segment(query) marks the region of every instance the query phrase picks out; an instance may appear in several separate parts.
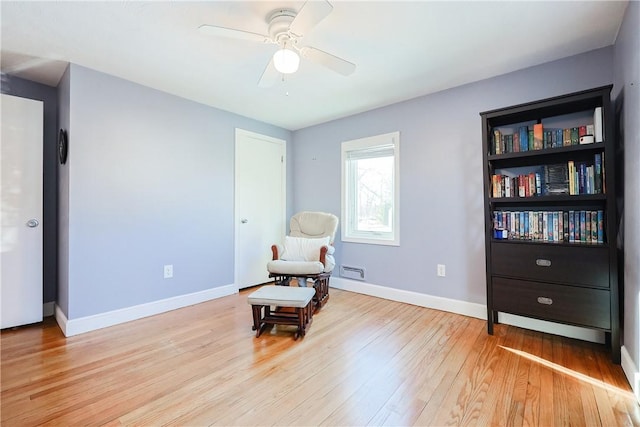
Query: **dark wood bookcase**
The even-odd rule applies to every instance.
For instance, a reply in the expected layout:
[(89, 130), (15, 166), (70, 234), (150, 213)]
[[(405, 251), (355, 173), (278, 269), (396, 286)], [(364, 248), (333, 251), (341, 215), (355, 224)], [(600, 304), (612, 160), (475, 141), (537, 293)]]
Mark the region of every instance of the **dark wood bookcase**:
[[(556, 97), (481, 113), (484, 171), (486, 264), (488, 333), (492, 334), (500, 312), (604, 331), (613, 362), (620, 363), (620, 329), (617, 249), (616, 245), (617, 229), (614, 124), (609, 85)], [(562, 139), (572, 128), (579, 132), (596, 134), (595, 142), (582, 144)], [(540, 131), (540, 124), (549, 137), (545, 142), (538, 139), (536, 149), (529, 143), (532, 127)], [(560, 177), (566, 166), (566, 190)]]

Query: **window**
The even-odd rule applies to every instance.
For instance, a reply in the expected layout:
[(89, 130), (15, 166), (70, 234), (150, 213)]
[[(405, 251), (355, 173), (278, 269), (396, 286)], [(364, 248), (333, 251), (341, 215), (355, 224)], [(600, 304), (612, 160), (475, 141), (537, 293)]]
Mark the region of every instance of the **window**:
[(342, 151), (342, 241), (351, 242), (390, 245), (399, 245), (399, 132), (392, 133), (343, 142)]

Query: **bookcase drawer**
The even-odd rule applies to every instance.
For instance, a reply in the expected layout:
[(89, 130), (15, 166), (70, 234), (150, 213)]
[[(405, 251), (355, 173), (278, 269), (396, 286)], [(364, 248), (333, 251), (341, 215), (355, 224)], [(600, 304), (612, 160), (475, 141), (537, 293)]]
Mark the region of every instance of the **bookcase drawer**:
[(520, 278), (546, 282), (552, 282), (578, 284), (605, 288), (609, 288), (609, 269), (608, 248), (600, 247), (556, 246), (552, 244), (520, 244), (492, 242), (491, 249), (491, 257), (492, 271), (494, 275)]
[(610, 329), (610, 295), (609, 290), (583, 288), (561, 285), (523, 281), (493, 277), (493, 309), (499, 311), (520, 315), (528, 316), (546, 320), (563, 322), (595, 328)]

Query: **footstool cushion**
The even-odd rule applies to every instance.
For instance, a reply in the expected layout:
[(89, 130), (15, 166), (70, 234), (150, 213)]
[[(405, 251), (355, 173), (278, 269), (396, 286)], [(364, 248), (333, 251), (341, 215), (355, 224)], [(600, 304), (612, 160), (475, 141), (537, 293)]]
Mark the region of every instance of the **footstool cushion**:
[(306, 307), (315, 294), (315, 288), (266, 285), (255, 291), (248, 296), (248, 303), (252, 305), (269, 305), (285, 307)]

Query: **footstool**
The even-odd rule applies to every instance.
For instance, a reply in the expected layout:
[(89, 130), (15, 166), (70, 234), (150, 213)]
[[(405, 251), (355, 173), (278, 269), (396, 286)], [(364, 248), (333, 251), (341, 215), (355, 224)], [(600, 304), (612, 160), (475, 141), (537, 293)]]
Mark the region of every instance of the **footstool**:
[[(266, 285), (248, 295), (248, 303), (252, 306), (253, 318), (253, 323), (252, 330), (256, 330), (256, 337), (259, 337), (264, 330), (269, 325), (277, 324), (284, 325), (297, 325), (298, 327), (293, 339), (305, 335), (306, 329), (312, 319), (314, 306), (312, 300), (316, 292), (314, 288), (267, 285)], [(282, 310), (286, 308), (293, 308), (293, 311)], [(276, 307), (273, 311), (271, 309), (272, 305)]]

